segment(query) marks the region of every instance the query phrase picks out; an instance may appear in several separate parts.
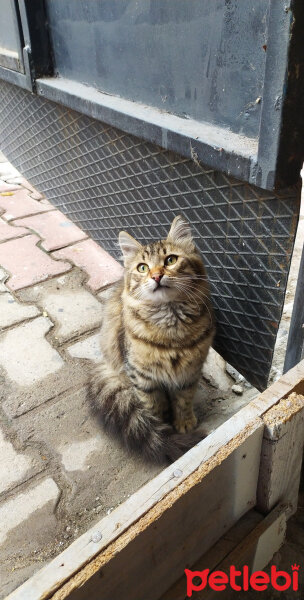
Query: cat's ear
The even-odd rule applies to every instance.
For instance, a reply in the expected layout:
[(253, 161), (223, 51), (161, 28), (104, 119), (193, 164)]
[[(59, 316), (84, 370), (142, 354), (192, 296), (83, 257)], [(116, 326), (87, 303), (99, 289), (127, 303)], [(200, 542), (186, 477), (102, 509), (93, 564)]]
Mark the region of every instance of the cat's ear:
[(133, 237), (126, 232), (122, 230), (119, 234), (119, 243), (121, 250), (122, 251), (124, 260), (132, 259), (135, 255), (142, 247), (140, 243), (136, 241)]
[(177, 215), (174, 219), (167, 237), (168, 240), (172, 240), (174, 243), (178, 243), (187, 244), (193, 250), (195, 246), (193, 240), (191, 229), (189, 224), (181, 215)]

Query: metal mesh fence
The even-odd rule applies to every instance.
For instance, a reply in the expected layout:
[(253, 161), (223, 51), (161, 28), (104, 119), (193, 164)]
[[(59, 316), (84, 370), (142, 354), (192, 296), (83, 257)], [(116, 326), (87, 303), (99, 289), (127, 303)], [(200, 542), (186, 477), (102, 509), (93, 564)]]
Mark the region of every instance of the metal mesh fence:
[(35, 187), (114, 256), (118, 256), (117, 235), (124, 228), (141, 242), (164, 237), (174, 216), (182, 213), (192, 225), (196, 242), (204, 259), (210, 282), (217, 323), (216, 349), (248, 379), (261, 390), (266, 386), (283, 303), (299, 208), (296, 189), (291, 189), (276, 193), (262, 190), (200, 165), (164, 149), (6, 83), (0, 82), (0, 147), (7, 157)]

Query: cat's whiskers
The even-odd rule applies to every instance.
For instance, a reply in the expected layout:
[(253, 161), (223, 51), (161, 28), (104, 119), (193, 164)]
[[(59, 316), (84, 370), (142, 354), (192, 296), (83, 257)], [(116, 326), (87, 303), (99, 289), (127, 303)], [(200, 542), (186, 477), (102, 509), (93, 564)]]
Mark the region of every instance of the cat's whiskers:
[(195, 285), (196, 289), (200, 284), (204, 284), (206, 280), (204, 279), (194, 280), (194, 278), (190, 277), (181, 277), (169, 276), (168, 279), (169, 281), (180, 282), (185, 284), (186, 285)]
[(197, 300), (194, 296), (192, 296), (190, 292), (183, 287), (182, 284), (178, 283), (176, 283), (175, 286), (179, 291), (186, 295), (189, 300), (191, 303), (193, 302), (197, 308), (199, 305), (199, 304)]
[(144, 293), (142, 289), (138, 289), (138, 291), (137, 289), (133, 295), (134, 296), (136, 300), (142, 301), (144, 298)]
[[(188, 283), (184, 285), (186, 286), (188, 292), (190, 292), (196, 296), (197, 297), (199, 297), (209, 311), (206, 302), (205, 304), (203, 298), (207, 300), (209, 299), (205, 292), (202, 290), (196, 289), (198, 288), (193, 289), (193, 286), (189, 286), (189, 284)], [(211, 317), (210, 311), (209, 310), (210, 317)]]
[(203, 298), (208, 299), (208, 296), (203, 292), (197, 289), (194, 290), (191, 286), (189, 290), (189, 285), (188, 283), (178, 282), (180, 283), (175, 283), (176, 287), (190, 298), (192, 297), (192, 301), (195, 302), (196, 300), (196, 305), (198, 306), (196, 298), (197, 299), (198, 298), (200, 302), (204, 305), (208, 312), (211, 320), (212, 322), (212, 318), (210, 310), (206, 302), (204, 302)]
[(208, 278), (205, 276), (187, 275), (182, 275), (180, 274), (179, 276), (175, 276), (171, 275), (168, 277), (171, 279), (175, 279), (187, 281), (199, 280), (202, 281), (208, 281)]

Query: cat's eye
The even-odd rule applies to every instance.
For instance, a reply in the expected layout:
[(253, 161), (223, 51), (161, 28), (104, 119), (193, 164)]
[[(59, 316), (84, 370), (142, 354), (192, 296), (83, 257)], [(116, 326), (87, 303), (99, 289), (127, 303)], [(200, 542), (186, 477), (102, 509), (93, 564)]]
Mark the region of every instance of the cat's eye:
[(147, 273), (149, 269), (148, 265), (144, 263), (140, 263), (137, 267), (138, 272), (143, 273)]
[(177, 256), (175, 255), (169, 255), (171, 256), (167, 256), (164, 263), (166, 266), (170, 266), (176, 263), (177, 261)]

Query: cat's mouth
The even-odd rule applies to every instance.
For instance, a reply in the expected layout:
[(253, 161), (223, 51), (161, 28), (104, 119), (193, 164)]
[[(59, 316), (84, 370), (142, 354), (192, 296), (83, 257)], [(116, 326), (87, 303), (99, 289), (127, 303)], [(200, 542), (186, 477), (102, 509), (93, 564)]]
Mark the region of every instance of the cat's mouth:
[(169, 286), (156, 282), (157, 284), (153, 291), (154, 294), (157, 290), (162, 289), (168, 289), (169, 287)]

